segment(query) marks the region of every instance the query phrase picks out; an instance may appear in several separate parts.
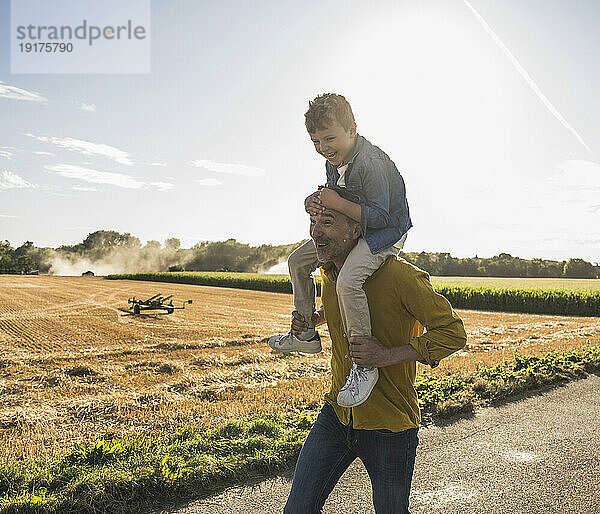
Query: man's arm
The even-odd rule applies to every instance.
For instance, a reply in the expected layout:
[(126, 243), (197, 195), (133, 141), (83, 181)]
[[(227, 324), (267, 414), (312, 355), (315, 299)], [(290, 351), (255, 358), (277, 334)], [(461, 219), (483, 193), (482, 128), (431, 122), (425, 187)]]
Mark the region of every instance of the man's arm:
[(462, 321), (445, 297), (439, 294), (434, 290), (427, 273), (411, 265), (407, 265), (402, 278), (398, 283), (396, 288), (398, 301), (402, 303), (406, 310), (425, 327), (426, 331), (423, 335), (412, 338), (408, 343), (421, 355), (424, 361), (432, 367), (436, 367), (441, 359), (446, 357), (464, 347), (467, 340), (467, 335)]
[(411, 266), (399, 277), (397, 291), (397, 302), (426, 328), (426, 332), (421, 336), (415, 337), (403, 345), (388, 348), (373, 337), (350, 338), (350, 352), (355, 362), (360, 365), (383, 367), (403, 362), (418, 361), (436, 368), (441, 359), (457, 351), (465, 346), (467, 337), (462, 321), (454, 311), (447, 299), (435, 292), (426, 273), (419, 269)]
[(394, 365), (403, 362), (413, 362), (417, 361), (426, 364), (426, 362), (420, 354), (409, 344), (393, 347), (389, 347), (385, 346), (374, 337), (349, 337), (351, 357), (356, 364), (365, 366), (384, 367)]

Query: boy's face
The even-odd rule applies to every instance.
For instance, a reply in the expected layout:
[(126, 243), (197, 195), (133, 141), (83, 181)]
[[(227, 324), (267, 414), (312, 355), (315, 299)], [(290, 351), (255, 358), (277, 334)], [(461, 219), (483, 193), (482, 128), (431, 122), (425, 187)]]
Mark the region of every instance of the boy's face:
[(356, 140), (356, 124), (349, 130), (344, 129), (337, 121), (325, 129), (319, 130), (309, 134), (317, 152), (325, 157), (332, 165), (337, 166), (347, 163), (352, 156), (352, 154)]

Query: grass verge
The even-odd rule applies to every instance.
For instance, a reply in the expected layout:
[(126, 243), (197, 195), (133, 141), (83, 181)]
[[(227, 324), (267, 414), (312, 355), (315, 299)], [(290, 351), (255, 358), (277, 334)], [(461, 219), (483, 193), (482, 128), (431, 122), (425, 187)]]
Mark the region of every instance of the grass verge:
[[(155, 439), (143, 436), (128, 440), (98, 441), (90, 447), (76, 446), (60, 458), (48, 461), (21, 461), (0, 467), (0, 513), (51, 513), (81, 512), (134, 513), (151, 506), (154, 500), (191, 495), (203, 496), (226, 486), (291, 467), (314, 420), (317, 412), (298, 412), (248, 418), (228, 423), (220, 427), (206, 430), (201, 427), (187, 426), (167, 438)], [(422, 409), (427, 416), (442, 418), (472, 412), (474, 408), (532, 389), (558, 382), (581, 377), (600, 370), (600, 346), (588, 346), (584, 350), (564, 353), (551, 352), (542, 357), (514, 355), (514, 359), (494, 367), (480, 367), (468, 375), (437, 378), (427, 374), (418, 377), (416, 383)]]

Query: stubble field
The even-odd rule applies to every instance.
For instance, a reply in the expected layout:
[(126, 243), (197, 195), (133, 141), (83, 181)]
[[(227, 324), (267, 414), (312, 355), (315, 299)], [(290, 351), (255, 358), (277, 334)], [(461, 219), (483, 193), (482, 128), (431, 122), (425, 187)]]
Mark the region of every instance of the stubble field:
[[(324, 328), (324, 352), (311, 356), (273, 354), (265, 340), (271, 334), (288, 330), (292, 300), (291, 295), (232, 289), (83, 277), (15, 276), (0, 276), (0, 462), (59, 454), (73, 444), (143, 432), (157, 434), (191, 422), (209, 425), (248, 414), (291, 410), (317, 406), (328, 387), (330, 341)], [(459, 311), (470, 337), (466, 350), (448, 359), (430, 373), (444, 375), (473, 370), (479, 362), (490, 366), (512, 357), (514, 348), (525, 354), (543, 355), (549, 351), (579, 349), (588, 344), (600, 344), (600, 318), (586, 318), (469, 311)], [(170, 315), (148, 310), (136, 316), (126, 310), (128, 297), (149, 297), (156, 293), (173, 294), (176, 300), (193, 299), (193, 304)]]

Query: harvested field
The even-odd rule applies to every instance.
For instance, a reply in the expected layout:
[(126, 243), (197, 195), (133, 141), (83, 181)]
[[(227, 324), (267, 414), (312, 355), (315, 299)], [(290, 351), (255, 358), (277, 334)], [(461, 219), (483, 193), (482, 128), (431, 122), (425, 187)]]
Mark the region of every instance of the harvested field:
[[(86, 443), (102, 437), (109, 439), (143, 431), (155, 434), (192, 421), (210, 424), (254, 412), (268, 412), (309, 407), (319, 404), (328, 385), (330, 342), (324, 329), (324, 353), (314, 356), (283, 356), (272, 352), (265, 341), (270, 334), (288, 330), (292, 295), (243, 290), (121, 280), (111, 281), (96, 277), (5, 276), (0, 278), (0, 461), (23, 457), (38, 457), (59, 453), (75, 442)], [(470, 338), (466, 350), (442, 363), (432, 374), (444, 375), (473, 369), (478, 361), (490, 366), (512, 356), (514, 348), (525, 354), (544, 354), (552, 350), (578, 349), (587, 344), (600, 344), (600, 318), (589, 318), (461, 311)], [(136, 316), (126, 311), (128, 297), (148, 297), (159, 292), (174, 295), (176, 300), (192, 299), (194, 304), (170, 315), (150, 310)]]

